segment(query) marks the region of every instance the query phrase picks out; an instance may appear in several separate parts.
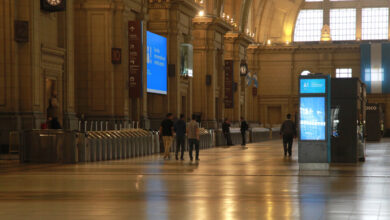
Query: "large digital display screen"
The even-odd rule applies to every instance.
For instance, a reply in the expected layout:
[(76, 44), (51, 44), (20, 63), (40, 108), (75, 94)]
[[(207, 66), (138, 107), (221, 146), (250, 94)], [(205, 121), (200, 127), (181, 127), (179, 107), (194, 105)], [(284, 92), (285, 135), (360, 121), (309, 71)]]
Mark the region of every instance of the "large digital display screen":
[(147, 92), (151, 93), (162, 94), (167, 94), (167, 40), (166, 38), (148, 31), (147, 34)]
[(301, 140), (305, 141), (306, 140), (317, 140), (315, 141), (322, 140), (326, 140), (326, 112), (325, 97), (300, 97), (300, 132)]
[(326, 79), (301, 79), (300, 82), (300, 93), (303, 94), (313, 94), (317, 93), (322, 94), (326, 93)]

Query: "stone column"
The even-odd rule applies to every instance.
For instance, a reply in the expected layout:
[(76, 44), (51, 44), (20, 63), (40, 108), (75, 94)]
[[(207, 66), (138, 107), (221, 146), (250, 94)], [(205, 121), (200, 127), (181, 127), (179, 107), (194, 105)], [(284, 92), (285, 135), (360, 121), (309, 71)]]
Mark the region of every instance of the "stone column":
[[(257, 94), (255, 97), (253, 94), (253, 90), (255, 86), (253, 81), (252, 84), (248, 89), (248, 93), (247, 98), (248, 96), (248, 101), (250, 104), (248, 110), (248, 114), (246, 117), (247, 120), (254, 123), (258, 123), (258, 117), (259, 113), (258, 109)], [(259, 60), (258, 55), (259, 51), (257, 45), (250, 45), (248, 48), (247, 52), (248, 62), (248, 66), (253, 78), (253, 76), (258, 74), (260, 70)], [(259, 92), (258, 89), (257, 92)]]
[(65, 14), (65, 41), (65, 47), (67, 51), (65, 61), (66, 59), (64, 70), (64, 104), (63, 110), (64, 114), (64, 128), (73, 130), (78, 128), (77, 119), (75, 112), (75, 85), (74, 74), (75, 70), (74, 65), (74, 5), (74, 0), (67, 0), (67, 6)]
[[(0, 58), (0, 151), (4, 150), (8, 150), (9, 131), (21, 130), (21, 118), (19, 114), (19, 104), (20, 100), (19, 91), (19, 78), (17, 56), (17, 44), (14, 40), (13, 30), (14, 28), (14, 20), (16, 20), (15, 13), (15, 4), (13, 0), (4, 0), (0, 2), (0, 34)], [(28, 20), (28, 17), (23, 19)]]
[[(151, 123), (153, 128), (158, 128), (160, 122), (168, 112), (172, 113), (177, 117), (183, 113), (189, 119), (191, 112), (192, 100), (191, 79), (190, 77), (181, 75), (181, 46), (183, 43), (192, 44), (192, 20), (201, 8), (197, 3), (188, 1), (184, 5), (184, 1), (169, 1), (167, 2), (153, 2), (149, 4), (149, 13), (150, 19), (148, 23), (148, 30), (156, 34), (162, 35), (167, 38), (168, 50), (168, 95), (164, 95), (148, 94), (148, 110), (151, 116)], [(198, 64), (194, 62), (195, 67)]]
[(246, 80), (240, 76), (240, 65), (242, 60), (246, 59), (246, 49), (252, 41), (251, 39), (243, 34), (239, 33), (230, 32), (225, 35), (225, 50), (226, 52), (224, 56), (226, 60), (233, 60), (234, 64), (234, 82), (237, 86), (237, 87), (234, 93), (234, 104), (233, 109), (225, 109), (225, 113), (228, 118), (232, 121), (237, 122), (239, 121), (241, 116), (245, 111), (245, 103), (242, 105), (244, 109), (241, 109), (241, 105), (245, 98), (245, 89), (243, 92), (241, 87), (243, 86), (242, 80)]
[[(115, 108), (116, 96), (115, 92), (116, 88), (124, 88), (122, 84), (116, 85), (115, 80), (115, 68), (111, 61), (111, 50), (114, 46), (115, 30), (112, 25), (115, 20), (114, 13), (116, 5), (105, 1), (93, 0), (87, 2), (81, 1), (76, 1), (75, 8), (76, 13), (75, 22), (76, 39), (75, 44), (75, 58), (77, 94), (77, 105), (79, 114), (84, 114), (87, 120), (115, 120)], [(123, 53), (126, 53), (126, 48), (123, 48)]]
[[(223, 69), (223, 60), (224, 34), (231, 29), (231, 26), (217, 17), (197, 17), (193, 19), (194, 27), (194, 61), (193, 98), (193, 113), (202, 115), (202, 121), (205, 127), (210, 128), (217, 128), (217, 118), (216, 111), (217, 107), (222, 113), (223, 106), (222, 108), (224, 93), (222, 73)], [(217, 97), (218, 99), (218, 103), (216, 103)], [(215, 106), (219, 104), (221, 104), (221, 106)]]

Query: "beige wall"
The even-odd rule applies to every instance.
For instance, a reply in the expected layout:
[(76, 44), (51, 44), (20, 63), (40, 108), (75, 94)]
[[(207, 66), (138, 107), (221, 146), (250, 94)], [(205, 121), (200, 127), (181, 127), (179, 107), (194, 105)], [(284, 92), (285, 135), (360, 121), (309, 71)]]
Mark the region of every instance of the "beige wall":
[[(297, 108), (298, 100), (298, 77), (303, 70), (308, 70), (314, 73), (319, 73), (330, 74), (334, 77), (336, 68), (353, 68), (353, 77), (360, 77), (360, 44), (345, 45), (325, 44), (300, 44), (293, 46), (266, 46), (256, 49), (259, 54), (257, 59), (259, 67), (258, 78), (259, 76), (259, 116), (262, 124), (270, 124), (283, 119), (287, 113), (295, 114), (298, 110)], [(278, 108), (281, 110), (280, 120), (275, 120), (276, 115), (269, 111), (274, 110)]]
[[(6, 0), (0, 2), (0, 70), (0, 89), (4, 92), (0, 92), (0, 121), (1, 127), (0, 144), (6, 144), (8, 141), (8, 133), (10, 130), (27, 129), (34, 129), (39, 128), (41, 123), (45, 121), (46, 117), (46, 109), (48, 106), (48, 99), (55, 93), (60, 104), (59, 108), (60, 118), (60, 122), (66, 127), (75, 126), (74, 118), (73, 59), (73, 40), (70, 35), (72, 32), (68, 27), (73, 25), (73, 0), (68, 0), (68, 7), (66, 12), (50, 13), (40, 10), (40, 1), (18, 0), (16, 1)], [(14, 20), (27, 21), (29, 26), (28, 31), (29, 38), (27, 42), (18, 43), (14, 39)], [(49, 92), (46, 88), (47, 80), (53, 80), (55, 91)]]

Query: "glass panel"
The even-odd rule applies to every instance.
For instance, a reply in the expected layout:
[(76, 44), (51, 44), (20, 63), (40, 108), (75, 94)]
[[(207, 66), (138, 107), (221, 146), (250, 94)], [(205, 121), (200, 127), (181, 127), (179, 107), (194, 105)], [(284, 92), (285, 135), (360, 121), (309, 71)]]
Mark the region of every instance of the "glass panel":
[(332, 40), (336, 41), (341, 40), (355, 40), (356, 38), (356, 9), (331, 9), (330, 12), (330, 25)]
[(325, 104), (325, 97), (300, 97), (300, 130), (301, 140), (325, 140), (326, 138)]
[(362, 11), (362, 40), (379, 40), (388, 39), (388, 35), (389, 9), (387, 8), (363, 8)]
[(298, 16), (298, 18), (296, 24), (294, 36), (294, 41), (298, 42), (311, 41), (320, 41), (321, 37), (321, 31), (323, 24), (323, 10), (301, 10)]
[(337, 69), (336, 70), (336, 78), (351, 78), (352, 76), (352, 69), (350, 68), (339, 68)]

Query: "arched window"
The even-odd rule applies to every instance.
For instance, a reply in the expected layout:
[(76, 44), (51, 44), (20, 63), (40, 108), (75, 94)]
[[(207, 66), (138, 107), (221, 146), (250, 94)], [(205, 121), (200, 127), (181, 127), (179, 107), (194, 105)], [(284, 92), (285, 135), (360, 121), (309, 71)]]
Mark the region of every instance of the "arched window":
[(311, 72), (307, 70), (303, 70), (305, 71), (302, 71), (300, 75), (302, 76), (306, 76), (310, 74)]
[(298, 42), (311, 41), (319, 41), (321, 38), (321, 31), (323, 24), (323, 10), (301, 10), (298, 16), (298, 18), (296, 24), (294, 36), (294, 41)]
[[(330, 0), (333, 4), (321, 4), (317, 3), (324, 0), (305, 0), (303, 8), (299, 13), (295, 24), (294, 39), (295, 42), (315, 41), (321, 41), (321, 30), (325, 24), (329, 24), (331, 37), (333, 41), (365, 40), (385, 40), (389, 39), (389, 7), (387, 1), (379, 2), (375, 3), (375, 7), (369, 7), (369, 0), (362, 9), (361, 6), (361, 1), (345, 0)], [(347, 1), (348, 3), (348, 8), (345, 8)], [(328, 14), (330, 16), (323, 16)]]

